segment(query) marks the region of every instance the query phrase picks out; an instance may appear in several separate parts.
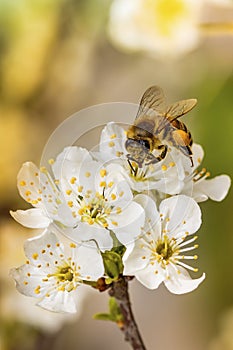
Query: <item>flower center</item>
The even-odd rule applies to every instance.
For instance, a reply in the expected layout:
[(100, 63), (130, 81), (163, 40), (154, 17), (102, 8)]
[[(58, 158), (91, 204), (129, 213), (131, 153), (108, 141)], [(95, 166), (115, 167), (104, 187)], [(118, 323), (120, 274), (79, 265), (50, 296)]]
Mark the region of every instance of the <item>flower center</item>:
[(157, 243), (156, 252), (163, 260), (169, 260), (170, 256), (171, 258), (173, 254), (173, 249), (171, 245), (170, 245), (168, 241), (162, 241)]
[(146, 177), (149, 167), (148, 165), (146, 168), (147, 169), (139, 168), (137, 164), (138, 163), (132, 162), (128, 162), (129, 166), (129, 172), (130, 177), (134, 179), (134, 181), (141, 182), (146, 181), (147, 178)]
[(85, 200), (84, 200), (80, 203), (81, 207), (78, 212), (81, 216), (81, 220), (82, 222), (86, 222), (92, 225), (95, 223), (99, 224), (102, 226), (107, 227), (108, 225), (107, 220), (106, 220), (111, 211), (111, 208), (106, 205), (106, 199), (101, 195), (96, 196), (96, 197), (89, 202), (87, 204)]
[(74, 277), (74, 273), (73, 269), (69, 266), (65, 267), (60, 268), (58, 274), (57, 272), (57, 276), (58, 280), (63, 281), (67, 281), (71, 282), (72, 281)]
[(166, 36), (170, 36), (174, 30), (174, 26), (181, 20), (186, 17), (187, 13), (187, 6), (183, 0), (147, 0), (147, 10), (149, 13), (149, 21), (148, 25), (152, 28), (156, 25), (156, 29), (160, 32), (161, 35)]
[(159, 239), (155, 242), (151, 242), (152, 245), (151, 250), (151, 262), (155, 261), (155, 260), (159, 263), (160, 263), (163, 268), (170, 262), (175, 262), (175, 260), (179, 253), (179, 248), (175, 239), (169, 239), (165, 234), (163, 237)]

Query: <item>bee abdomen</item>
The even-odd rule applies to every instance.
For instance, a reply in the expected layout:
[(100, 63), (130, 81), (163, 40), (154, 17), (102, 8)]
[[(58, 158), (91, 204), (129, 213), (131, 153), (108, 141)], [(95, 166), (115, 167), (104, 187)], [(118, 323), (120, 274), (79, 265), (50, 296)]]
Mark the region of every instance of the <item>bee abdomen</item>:
[(172, 121), (172, 122), (171, 124), (176, 128), (180, 130), (182, 130), (186, 132), (188, 131), (186, 126), (183, 122), (176, 119), (177, 120)]

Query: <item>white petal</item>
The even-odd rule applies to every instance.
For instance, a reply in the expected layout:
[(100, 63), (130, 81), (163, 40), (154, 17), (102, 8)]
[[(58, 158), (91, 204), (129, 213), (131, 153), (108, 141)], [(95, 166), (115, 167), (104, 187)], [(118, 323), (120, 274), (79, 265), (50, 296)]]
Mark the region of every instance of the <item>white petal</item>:
[(111, 122), (106, 125), (101, 134), (100, 146), (99, 146), (101, 154), (102, 153), (106, 153), (110, 154), (113, 158), (119, 157), (119, 152), (125, 154), (126, 154), (125, 146), (126, 136), (124, 129), (122, 128), (118, 125), (112, 122)]
[(205, 180), (201, 181), (201, 180), (194, 183), (194, 191), (193, 196), (196, 201), (199, 202), (206, 200), (209, 198), (215, 201), (222, 201), (226, 196), (229, 190), (231, 184), (231, 180), (229, 176), (225, 175), (221, 175), (211, 179)]
[(135, 274), (136, 279), (146, 287), (150, 289), (156, 289), (164, 280), (164, 275), (162, 270), (159, 265), (155, 263), (154, 265), (149, 264), (146, 268), (140, 271), (137, 271)]
[[(146, 195), (140, 194), (135, 196), (134, 201), (141, 205), (145, 212), (145, 216), (144, 231), (148, 231), (151, 230), (152, 226), (154, 228), (156, 232), (161, 230), (160, 229), (161, 225), (159, 212), (158, 211), (156, 207), (156, 203), (148, 196)], [(156, 230), (155, 226), (159, 226), (158, 227)]]
[(195, 279), (192, 279), (186, 270), (179, 266), (178, 271), (179, 269), (179, 274), (177, 274), (177, 272), (174, 268), (172, 273), (170, 273), (170, 279), (167, 279), (164, 281), (165, 285), (170, 292), (176, 294), (182, 294), (190, 292), (196, 289), (199, 285), (205, 278), (205, 273), (199, 278)]
[(24, 246), (25, 254), (29, 260), (31, 264), (36, 266), (41, 263), (42, 269), (48, 262), (54, 266), (54, 262), (57, 261), (59, 262), (61, 259), (60, 255), (65, 253), (61, 242), (60, 242), (55, 234), (47, 230), (39, 236), (26, 240)]
[[(47, 275), (43, 270), (29, 264), (24, 264), (26, 265), (23, 265), (18, 268), (14, 268), (10, 270), (10, 276), (15, 279), (16, 283), (16, 287), (19, 292), (24, 295), (39, 298), (44, 294), (43, 292), (44, 288), (48, 287), (43, 280)], [(40, 293), (36, 293), (35, 291), (38, 286), (41, 286)]]
[(81, 278), (85, 280), (92, 280), (94, 281), (103, 276), (104, 272), (104, 267), (102, 257), (100, 253), (97, 249), (96, 244), (92, 241), (93, 242), (88, 242), (86, 246), (84, 244), (81, 246), (75, 249), (75, 255), (77, 263), (80, 267)]
[(70, 238), (72, 240), (80, 244), (84, 242), (87, 247), (88, 245), (92, 246), (92, 244), (91, 240), (95, 241), (97, 243), (98, 247), (101, 251), (109, 250), (112, 248), (113, 244), (112, 238), (111, 238), (109, 230), (106, 229), (99, 226), (95, 224), (94, 225), (90, 225), (87, 223), (80, 222), (77, 227), (73, 229), (67, 230), (67, 232), (64, 232), (66, 236)]
[(108, 225), (116, 235), (119, 241), (125, 245), (125, 246), (133, 242), (135, 238), (139, 236), (141, 232), (141, 227), (143, 227), (145, 219), (145, 213), (142, 207), (138, 203), (132, 202), (124, 210), (121, 214), (117, 215), (111, 215), (111, 219), (116, 225)]
[(145, 243), (143, 239), (140, 239), (136, 240), (135, 245), (129, 245), (126, 247), (126, 251), (123, 256), (124, 270), (124, 275), (133, 275), (138, 271), (144, 269), (148, 263), (151, 253), (147, 247), (144, 243)]
[(52, 166), (53, 172), (55, 176), (56, 179), (60, 179), (63, 177), (69, 177), (70, 175), (70, 178), (75, 175), (77, 175), (77, 169), (79, 169), (80, 168), (82, 164), (87, 162), (92, 161), (92, 157), (86, 149), (79, 147), (74, 146), (72, 147), (67, 147), (60, 153), (56, 159), (56, 160)]
[[(38, 191), (40, 187), (40, 180), (39, 169), (31, 162), (27, 162), (22, 165), (22, 166), (18, 174), (17, 179), (17, 184), (19, 192), (23, 199), (24, 199), (28, 202), (35, 201), (40, 197)], [(36, 204), (33, 204), (33, 206), (41, 206), (40, 202)]]
[(41, 301), (36, 304), (40, 306), (45, 309), (55, 312), (60, 312), (75, 313), (76, 311), (76, 307), (75, 302), (73, 296), (73, 292), (61, 291), (53, 291), (55, 292), (51, 293), (49, 297), (45, 296)]
[(31, 208), (33, 209), (24, 210), (10, 211), (11, 216), (19, 223), (24, 226), (30, 228), (44, 228), (48, 227), (51, 222), (51, 221), (48, 217), (44, 216), (43, 211), (39, 208)]
[(201, 224), (201, 211), (198, 205), (192, 198), (182, 195), (178, 195), (173, 197), (166, 199), (161, 202), (160, 209), (160, 213), (163, 219), (162, 225), (165, 230), (171, 235), (176, 238), (181, 235), (185, 232), (189, 232), (190, 234), (196, 232), (199, 228)]

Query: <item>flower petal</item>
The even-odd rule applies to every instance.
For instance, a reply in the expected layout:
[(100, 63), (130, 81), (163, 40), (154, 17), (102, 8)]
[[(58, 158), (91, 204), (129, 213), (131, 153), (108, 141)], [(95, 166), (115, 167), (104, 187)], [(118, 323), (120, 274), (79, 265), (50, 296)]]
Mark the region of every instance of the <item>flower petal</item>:
[(194, 199), (198, 202), (201, 202), (206, 200), (209, 198), (215, 201), (222, 201), (226, 196), (229, 190), (231, 184), (231, 180), (229, 176), (225, 175), (221, 175), (219, 176), (214, 177), (216, 178), (201, 181), (201, 180), (194, 183), (194, 191), (193, 195)]
[[(142, 206), (145, 212), (144, 232), (150, 231), (153, 227), (154, 232), (160, 232), (161, 222), (159, 213), (157, 209), (156, 204), (149, 196), (143, 194), (135, 195), (134, 202), (136, 202)], [(155, 226), (159, 226), (156, 230)]]
[(76, 311), (76, 307), (75, 302), (73, 296), (74, 292), (60, 291), (54, 291), (54, 292), (49, 295), (50, 296), (45, 296), (42, 300), (37, 303), (37, 305), (45, 309), (55, 312), (60, 312), (75, 313)]
[(150, 252), (144, 243), (145, 243), (143, 239), (137, 239), (134, 246), (132, 243), (131, 245), (127, 245), (126, 250), (126, 251), (123, 256), (124, 270), (124, 275), (133, 275), (138, 271), (144, 269), (149, 262), (150, 254)]
[(11, 216), (19, 223), (24, 226), (30, 228), (44, 228), (48, 227), (51, 222), (51, 220), (43, 214), (43, 211), (39, 208), (31, 208), (33, 209), (24, 210), (10, 211)]
[(45, 230), (42, 234), (36, 237), (26, 240), (24, 246), (25, 255), (26, 255), (32, 265), (37, 266), (39, 263), (42, 267), (46, 267), (47, 263), (48, 263), (54, 266), (54, 261), (61, 261), (61, 254), (63, 257), (64, 251), (63, 244), (59, 242), (57, 236), (53, 233), (47, 230)]
[(109, 250), (112, 248), (113, 244), (112, 238), (111, 238), (109, 230), (103, 228), (98, 225), (90, 225), (87, 223), (80, 222), (76, 228), (65, 231), (64, 232), (65, 235), (72, 240), (80, 244), (85, 242), (85, 246), (89, 246), (89, 242), (91, 247), (93, 245), (92, 244), (91, 240), (96, 242), (98, 246), (98, 248), (102, 251)]
[(163, 200), (160, 205), (160, 215), (162, 216), (163, 220), (162, 226), (167, 232), (175, 238), (184, 235), (185, 231), (191, 234), (198, 230), (201, 224), (201, 211), (197, 203), (191, 198), (187, 196), (183, 195), (178, 195), (173, 197)]
[(74, 254), (75, 252), (75, 259), (80, 267), (80, 270), (81, 278), (85, 280), (91, 280), (95, 281), (96, 280), (104, 275), (104, 267), (102, 257), (100, 253), (97, 249), (97, 248), (96, 244), (92, 241), (87, 243), (87, 245), (84, 244), (76, 249), (75, 248)]
[(122, 244), (127, 245), (133, 242), (135, 238), (139, 236), (141, 232), (141, 227), (143, 226), (145, 219), (145, 213), (142, 207), (138, 203), (132, 202), (123, 210), (122, 214), (116, 215), (111, 215), (112, 225), (109, 225), (109, 227), (116, 235), (118, 239)]
[(40, 187), (40, 181), (39, 170), (36, 166), (36, 165), (31, 162), (27, 162), (22, 165), (22, 166), (18, 174), (17, 179), (17, 184), (19, 192), (22, 198), (26, 201), (33, 204), (33, 206), (37, 207), (41, 205), (41, 204), (42, 203), (38, 202), (38, 197), (40, 197), (38, 192)]
[(182, 294), (190, 292), (196, 289), (199, 285), (205, 278), (205, 273), (203, 273), (201, 277), (193, 280), (185, 269), (179, 266), (179, 274), (177, 274), (177, 272), (174, 268), (172, 272), (170, 269), (170, 275), (169, 273), (170, 278), (164, 281), (165, 285), (170, 292), (176, 294)]
[(140, 271), (137, 271), (135, 274), (136, 279), (146, 287), (150, 289), (156, 289), (164, 280), (165, 279), (163, 271), (160, 266), (156, 263), (153, 265), (149, 264), (146, 268)]
[(125, 130), (115, 123), (113, 122), (109, 122), (102, 131), (101, 135), (100, 144), (99, 148), (101, 153), (108, 153), (110, 156), (115, 158), (127, 153), (125, 146), (126, 137)]

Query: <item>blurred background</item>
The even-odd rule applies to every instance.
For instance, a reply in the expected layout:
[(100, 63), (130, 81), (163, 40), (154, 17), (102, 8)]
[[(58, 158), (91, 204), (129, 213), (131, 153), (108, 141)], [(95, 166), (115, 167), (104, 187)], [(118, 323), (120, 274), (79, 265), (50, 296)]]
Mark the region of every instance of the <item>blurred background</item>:
[[(94, 313), (107, 311), (108, 296), (92, 291), (80, 297), (80, 312), (72, 317), (50, 313), (34, 306), (31, 299), (19, 295), (8, 275), (9, 268), (24, 264), (23, 243), (25, 239), (34, 236), (36, 232), (19, 226), (9, 215), (9, 210), (23, 209), (27, 206), (17, 193), (16, 176), (23, 162), (30, 160), (38, 164), (46, 141), (57, 126), (68, 117), (83, 108), (96, 104), (115, 101), (121, 101), (137, 103), (145, 89), (154, 84), (162, 86), (170, 102), (187, 98), (198, 98), (198, 105), (189, 117), (184, 118), (196, 142), (201, 143), (205, 151), (204, 165), (213, 176), (224, 173), (232, 175), (233, 169), (233, 0), (143, 0), (114, 0), (0, 0), (0, 243), (0, 313), (1, 332), (0, 337), (0, 347), (5, 350), (64, 349), (89, 350), (99, 348), (103, 350), (129, 349), (120, 332), (114, 324), (91, 319)], [(149, 291), (135, 281), (131, 282), (130, 291), (136, 317), (148, 350), (205, 350), (233, 350), (233, 267), (232, 190), (223, 203), (210, 202), (201, 204), (203, 212), (203, 223), (199, 236), (199, 268), (207, 274), (206, 281), (193, 293), (181, 296), (172, 295), (162, 287), (155, 291)]]

